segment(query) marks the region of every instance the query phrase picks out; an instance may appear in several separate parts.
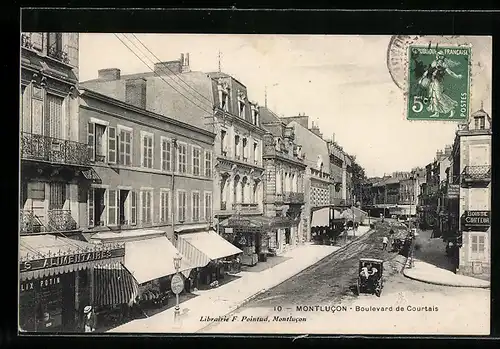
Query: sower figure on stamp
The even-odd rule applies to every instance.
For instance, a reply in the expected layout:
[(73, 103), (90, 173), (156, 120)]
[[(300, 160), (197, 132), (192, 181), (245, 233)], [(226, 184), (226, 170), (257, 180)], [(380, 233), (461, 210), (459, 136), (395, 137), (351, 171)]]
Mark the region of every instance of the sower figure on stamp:
[(428, 91), (429, 105), (427, 106), (427, 110), (433, 113), (430, 117), (437, 117), (441, 114), (445, 114), (449, 113), (449, 117), (454, 117), (454, 109), (458, 106), (458, 102), (454, 100), (444, 93), (444, 89), (443, 82), (444, 78), (447, 74), (457, 79), (461, 79), (463, 75), (454, 73), (450, 68), (457, 66), (460, 63), (445, 58), (443, 51), (439, 51), (436, 56), (436, 58), (431, 64), (429, 69), (424, 72), (423, 76), (419, 79), (418, 84), (427, 89)]

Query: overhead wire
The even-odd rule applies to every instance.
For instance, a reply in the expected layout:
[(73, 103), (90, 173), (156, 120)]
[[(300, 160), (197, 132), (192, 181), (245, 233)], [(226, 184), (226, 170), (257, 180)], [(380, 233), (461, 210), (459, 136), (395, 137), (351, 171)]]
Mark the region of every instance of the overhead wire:
[(129, 50), (147, 67), (164, 82), (174, 90), (182, 96), (189, 101), (195, 106), (206, 113), (210, 115), (212, 115), (213, 111), (212, 110), (208, 111), (201, 106), (196, 103), (169, 83), (169, 82), (164, 79), (162, 75), (161, 75), (152, 68), (132, 49), (128, 46), (122, 38), (121, 38), (115, 33), (114, 35), (120, 40), (125, 47)]

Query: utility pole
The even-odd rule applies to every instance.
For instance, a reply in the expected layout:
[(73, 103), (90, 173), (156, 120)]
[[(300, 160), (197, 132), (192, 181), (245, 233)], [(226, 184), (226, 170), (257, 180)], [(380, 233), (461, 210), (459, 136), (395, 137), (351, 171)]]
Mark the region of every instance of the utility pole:
[(265, 87), (265, 106), (267, 109), (267, 84)]

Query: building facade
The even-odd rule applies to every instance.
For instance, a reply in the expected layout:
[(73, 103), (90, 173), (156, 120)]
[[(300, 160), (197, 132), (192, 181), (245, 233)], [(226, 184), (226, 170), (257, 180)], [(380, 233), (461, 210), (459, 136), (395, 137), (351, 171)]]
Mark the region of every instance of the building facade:
[[(212, 222), (213, 196), (213, 144), (215, 135), (210, 132), (146, 110), (146, 100), (140, 98), (127, 89), (136, 87), (127, 85), (123, 102), (122, 101), (82, 87), (80, 97), (80, 139), (87, 141), (91, 156), (91, 163), (101, 180), (101, 184), (92, 184), (87, 190), (86, 231), (94, 233), (112, 231), (132, 230), (144, 228), (162, 228), (172, 240), (174, 231), (188, 225)], [(134, 95), (133, 99), (127, 96)]]
[(309, 116), (299, 116), (283, 118), (281, 119), (293, 130), (297, 143), (302, 145), (302, 149), (304, 162), (307, 166), (304, 178), (305, 208), (304, 206), (303, 231), (304, 241), (311, 241), (311, 229), (317, 227), (328, 227), (330, 224), (328, 215), (322, 216), (323, 222), (316, 221), (313, 216), (314, 212), (322, 208), (330, 206), (330, 188), (332, 184), (330, 172), (329, 158), (329, 154), (326, 142), (323, 138), (318, 128), (314, 124), (310, 129), (308, 128)]
[(78, 108), (78, 62), (79, 38), (77, 33), (34, 33), (22, 33), (21, 40), (20, 150), (21, 154), (20, 181), (19, 313), (19, 326), (22, 331), (37, 331), (82, 332), (83, 307), (92, 303), (98, 281), (94, 280), (95, 266), (108, 265), (123, 262), (124, 252), (123, 246), (107, 245), (96, 246), (86, 242), (81, 232), (86, 224), (86, 209), (85, 188), (100, 181), (92, 167), (86, 141), (79, 141), (80, 130)]
[(457, 273), (489, 279), (491, 270), (491, 185), (491, 139), (492, 135), (491, 126), (491, 117), (482, 109), (471, 115), (468, 123), (460, 127), (456, 134), (452, 155), (451, 177), (453, 184), (459, 184), (458, 234), (461, 238), (461, 246), (459, 254), (459, 264)]
[(281, 254), (288, 249), (304, 241), (303, 228), (305, 215), (304, 210), (305, 199), (304, 192), (304, 183), (306, 166), (301, 145), (296, 143), (295, 136), (293, 128), (289, 127), (274, 113), (266, 107), (261, 107), (260, 112), (263, 127), (269, 132), (264, 139), (264, 148), (263, 159), (265, 168), (264, 185), (265, 190), (264, 197), (264, 215), (274, 220), (273, 229), (270, 233), (270, 244), (277, 254)]

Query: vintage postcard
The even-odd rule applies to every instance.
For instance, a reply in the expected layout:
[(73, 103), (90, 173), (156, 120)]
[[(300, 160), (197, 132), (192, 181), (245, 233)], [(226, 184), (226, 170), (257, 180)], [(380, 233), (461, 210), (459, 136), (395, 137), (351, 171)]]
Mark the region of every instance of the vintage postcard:
[(20, 44), (20, 110), (19, 331), (23, 334), (50, 333), (208, 334), (449, 335), (487, 335), (490, 331), (490, 270), (492, 38), (484, 36), (242, 35), (22, 32)]

